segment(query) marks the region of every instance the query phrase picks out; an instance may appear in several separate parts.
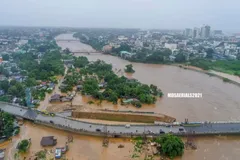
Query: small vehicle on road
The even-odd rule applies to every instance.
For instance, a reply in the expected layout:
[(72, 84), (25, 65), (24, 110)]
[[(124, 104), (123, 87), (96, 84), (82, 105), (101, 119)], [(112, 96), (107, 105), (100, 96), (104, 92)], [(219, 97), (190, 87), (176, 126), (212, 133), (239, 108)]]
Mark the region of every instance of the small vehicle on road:
[(159, 132), (161, 134), (165, 134), (165, 133), (161, 128)]
[(55, 124), (54, 123), (51, 119), (50, 122), (51, 124)]
[(131, 127), (130, 124), (126, 124), (125, 127), (126, 128), (130, 128)]
[(96, 129), (97, 132), (101, 132), (101, 129)]
[(179, 132), (184, 132), (185, 131), (184, 128), (180, 127), (182, 128), (179, 128)]

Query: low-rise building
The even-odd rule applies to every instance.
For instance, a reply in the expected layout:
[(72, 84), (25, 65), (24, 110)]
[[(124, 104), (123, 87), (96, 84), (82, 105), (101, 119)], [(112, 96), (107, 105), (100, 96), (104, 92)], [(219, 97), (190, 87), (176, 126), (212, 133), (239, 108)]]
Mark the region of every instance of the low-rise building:
[(134, 55), (135, 55), (135, 53), (131, 53), (126, 51), (121, 51), (120, 54), (121, 57), (125, 58), (130, 57)]

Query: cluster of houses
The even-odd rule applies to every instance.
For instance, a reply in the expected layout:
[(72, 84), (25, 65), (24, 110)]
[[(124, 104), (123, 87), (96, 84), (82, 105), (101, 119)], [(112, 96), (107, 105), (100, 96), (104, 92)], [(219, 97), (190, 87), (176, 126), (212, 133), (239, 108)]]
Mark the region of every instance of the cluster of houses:
[(53, 90), (55, 88), (55, 84), (52, 82), (47, 82), (43, 81), (42, 83), (40, 80), (40, 84), (34, 87), (35, 89), (40, 90)]
[[(111, 33), (99, 35), (96, 34), (96, 38), (97, 38), (99, 42), (105, 42), (105, 45), (102, 50), (106, 53), (111, 53), (112, 48), (119, 48), (122, 44), (126, 44), (131, 47), (131, 51), (121, 51), (121, 57), (128, 58), (134, 55), (143, 49), (146, 49), (150, 51), (157, 51), (167, 49), (171, 50), (172, 54), (170, 55), (169, 59), (173, 61), (178, 53), (183, 53), (187, 59), (192, 58), (205, 58), (207, 54), (206, 51), (210, 48), (214, 50), (213, 59), (236, 59), (240, 54), (240, 47), (238, 42), (240, 35), (228, 36), (224, 35), (223, 34), (221, 38), (217, 37), (213, 37), (210, 39), (195, 39), (191, 37), (183, 37), (182, 32), (176, 31), (166, 31), (138, 30), (130, 34), (122, 33), (117, 36), (116, 37), (116, 33)], [(112, 38), (114, 34), (115, 38)]]
[[(49, 136), (45, 137), (42, 137), (41, 141), (40, 143), (42, 147), (44, 147), (55, 146), (57, 144), (57, 140), (58, 139), (54, 138), (54, 136)], [(55, 149), (55, 157), (56, 159), (60, 159), (64, 153), (65, 154), (68, 150), (68, 146), (66, 142), (66, 145), (63, 147), (59, 147)]]
[(71, 102), (75, 96), (75, 93), (71, 93), (73, 94), (67, 95), (68, 96), (58, 94), (54, 94), (50, 97), (49, 102)]

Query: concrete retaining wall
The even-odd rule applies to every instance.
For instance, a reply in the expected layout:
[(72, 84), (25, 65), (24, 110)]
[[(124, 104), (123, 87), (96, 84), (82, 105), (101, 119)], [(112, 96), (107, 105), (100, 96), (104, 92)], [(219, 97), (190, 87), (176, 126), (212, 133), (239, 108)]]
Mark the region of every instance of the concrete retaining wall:
[(89, 112), (73, 111), (72, 113), (72, 117), (76, 118), (93, 119), (105, 120), (112, 121), (130, 122), (149, 123), (154, 123), (155, 121), (168, 122), (173, 122), (177, 119), (164, 115), (156, 115), (132, 114), (127, 113), (107, 112)]

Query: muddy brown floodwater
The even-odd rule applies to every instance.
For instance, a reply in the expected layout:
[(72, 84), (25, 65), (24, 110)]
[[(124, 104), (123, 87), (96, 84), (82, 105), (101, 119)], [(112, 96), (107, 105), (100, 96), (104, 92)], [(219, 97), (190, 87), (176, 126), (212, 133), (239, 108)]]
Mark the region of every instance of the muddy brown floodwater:
[[(240, 112), (240, 101), (239, 97), (240, 91), (240, 87), (229, 83), (225, 83), (220, 79), (216, 77), (210, 77), (209, 75), (189, 70), (186, 70), (179, 67), (166, 65), (160, 65), (136, 63), (132, 63), (135, 71), (137, 71), (131, 76), (143, 83), (156, 85), (163, 90), (165, 96), (157, 101), (155, 105), (148, 106), (144, 106), (139, 110), (160, 112), (174, 117), (179, 121), (183, 121), (186, 117), (191, 121), (203, 121), (210, 120), (208, 121), (227, 120), (240, 120), (239, 110)], [(78, 56), (82, 55), (87, 57), (91, 61), (99, 59), (112, 64), (114, 69), (124, 69), (125, 65), (131, 63), (116, 57), (99, 53), (89, 55), (85, 54), (74, 54)], [(68, 48), (73, 51), (89, 51), (93, 50), (91, 46), (78, 42), (61, 41), (57, 44), (63, 48), (69, 47)], [(174, 92), (187, 93), (191, 92), (203, 94), (203, 98), (195, 99), (188, 99), (184, 98), (180, 99), (168, 98), (166, 93), (176, 93)], [(57, 39), (72, 39), (72, 34), (62, 34), (55, 38)], [(109, 104), (105, 106), (109, 109)], [(118, 106), (114, 108), (120, 108)]]
[[(31, 138), (32, 143), (30, 149), (28, 153), (24, 155), (28, 160), (35, 153), (43, 149), (40, 145), (40, 143), (42, 136), (49, 136), (54, 135), (57, 139), (57, 143), (56, 147), (62, 147), (66, 142), (69, 135), (73, 136), (73, 143), (69, 143), (69, 150), (65, 156), (70, 160), (132, 160), (131, 156), (133, 152), (133, 145), (130, 139), (109, 139), (109, 146), (106, 148), (102, 146), (103, 138), (86, 136), (75, 134), (42, 126), (33, 124), (29, 122), (25, 122), (25, 124), (21, 128), (21, 132), (19, 136), (13, 138), (12, 142), (1, 144), (0, 148), (7, 148), (6, 154), (7, 156), (6, 160), (14, 160), (13, 156), (16, 151), (15, 147), (18, 142), (22, 139), (27, 139)], [(240, 138), (231, 136), (232, 137), (222, 136), (215, 136), (211, 137), (199, 137), (195, 139), (197, 146), (197, 150), (185, 150), (184, 155), (180, 158), (175, 158), (178, 160), (238, 160), (240, 156)], [(120, 144), (124, 145), (124, 148), (117, 148)], [(49, 150), (54, 150), (55, 147), (51, 148), (45, 148)]]
[[(240, 87), (227, 83), (216, 77), (211, 77), (205, 74), (183, 69), (175, 66), (132, 63), (136, 72), (132, 75), (127, 75), (134, 77), (143, 83), (156, 85), (163, 90), (165, 96), (157, 101), (155, 105), (145, 106), (138, 110), (147, 111), (153, 111), (169, 115), (174, 117), (179, 121), (183, 121), (186, 117), (191, 121), (200, 121), (235, 120), (240, 120), (240, 101), (239, 97), (240, 91)], [(77, 135), (73, 134), (74, 141), (70, 146), (70, 150), (67, 154), (68, 159), (81, 160), (110, 160), (114, 159), (125, 160), (131, 159), (130, 157), (132, 153), (133, 147), (132, 143), (126, 139), (110, 139), (110, 144), (108, 148), (102, 148), (102, 138)], [(197, 150), (193, 151), (186, 150), (184, 156), (178, 159), (187, 160), (238, 160), (240, 156), (240, 137), (227, 136), (201, 137), (195, 138), (198, 148)], [(14, 138), (12, 142), (9, 145), (1, 146), (0, 147), (8, 147), (7, 159), (13, 159), (14, 145), (22, 137), (32, 138), (32, 144), (29, 155), (33, 152), (39, 151), (41, 149), (40, 144), (41, 137), (45, 135), (53, 135), (57, 137), (58, 141), (58, 146), (64, 145), (66, 141), (66, 138), (69, 133), (41, 126), (35, 126), (30, 123), (26, 123), (23, 127), (19, 137)], [(89, 54), (91, 55), (77, 54), (76, 56), (82, 55), (87, 56), (89, 60), (95, 60), (100, 59), (112, 64), (114, 69), (123, 69), (125, 65), (131, 63), (117, 57), (106, 55), (100, 54)], [(57, 42), (60, 47), (64, 48), (68, 47), (71, 51), (89, 51), (93, 50), (91, 46), (76, 42), (61, 41)], [(196, 99), (173, 99), (167, 97), (167, 93), (174, 93), (177, 92), (187, 92), (202, 93), (204, 98)], [(135, 110), (137, 109), (129, 106), (128, 108), (118, 105), (114, 106), (110, 103), (105, 102), (100, 106), (88, 105), (91, 107), (118, 109), (128, 109)], [(78, 96), (78, 98), (73, 102), (79, 105), (84, 104), (89, 100), (87, 97)], [(55, 38), (60, 39), (71, 39), (73, 34), (62, 34)], [(116, 146), (120, 144), (125, 144), (124, 148), (120, 149)]]

